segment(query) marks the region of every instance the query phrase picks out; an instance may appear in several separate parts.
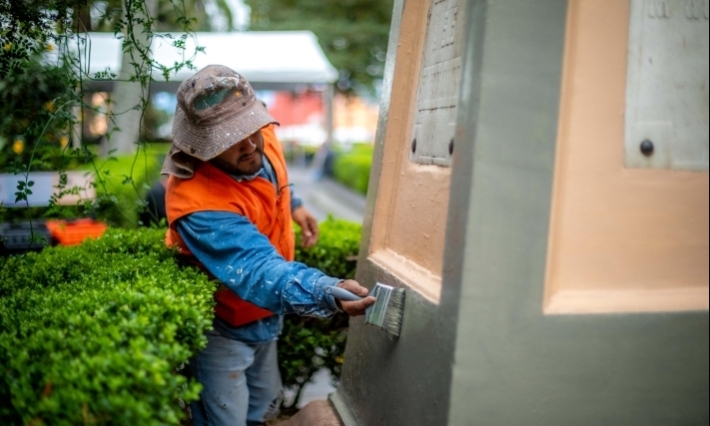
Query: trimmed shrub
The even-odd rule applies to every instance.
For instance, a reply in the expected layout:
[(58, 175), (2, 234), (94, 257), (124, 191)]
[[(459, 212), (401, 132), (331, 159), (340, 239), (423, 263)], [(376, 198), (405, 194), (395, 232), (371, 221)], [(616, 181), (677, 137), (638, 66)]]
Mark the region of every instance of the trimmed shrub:
[(162, 230), (120, 231), (110, 229), (103, 238), (86, 242), (80, 246), (47, 248), (42, 252), (1, 259), (0, 274), (0, 401), (0, 424), (82, 424), (149, 425), (177, 424), (183, 413), (177, 400), (189, 401), (197, 399), (201, 385), (187, 379), (176, 371), (195, 352), (206, 345), (204, 330), (212, 326), (214, 284), (193, 268), (182, 268), (176, 263), (174, 253), (164, 247)]
[(359, 144), (354, 146), (350, 152), (338, 154), (334, 162), (334, 168), (333, 168), (335, 180), (356, 191), (366, 195), (369, 183), (370, 172), (374, 150), (374, 146), (370, 144)]
[[(0, 402), (0, 424), (88, 424), (143, 425), (176, 424), (183, 413), (178, 400), (186, 402), (198, 399), (200, 385), (184, 377), (176, 371), (197, 351), (205, 346), (204, 331), (212, 326), (215, 284), (195, 268), (180, 268), (173, 252), (164, 247), (164, 229), (119, 230), (110, 228), (102, 238), (85, 242), (78, 246), (48, 248), (41, 252), (0, 259)], [(347, 333), (348, 317), (344, 313), (327, 320), (287, 315), (279, 346), (280, 367), (284, 384), (296, 393), (295, 404), (302, 388), (320, 368), (327, 368), (336, 381), (340, 374)], [(361, 234), (360, 224), (330, 218), (320, 224), (321, 234), (317, 246), (307, 250), (300, 247), (300, 236), (297, 232), (296, 260), (320, 269), (329, 275), (344, 278), (354, 277)]]
[[(290, 406), (295, 405), (304, 385), (310, 381), (313, 374), (322, 368), (326, 368), (336, 382), (340, 376), (347, 334), (348, 316), (342, 312), (329, 319), (325, 319), (287, 315), (284, 322), (284, 329), (279, 341), (278, 351), (279, 355), (279, 365), (284, 386), (295, 392), (295, 397)], [(296, 260), (321, 270), (331, 276), (347, 279), (355, 277), (356, 262), (361, 236), (361, 224), (330, 218), (319, 224), (320, 234), (318, 244), (310, 249), (303, 249), (300, 244), (300, 233), (297, 231)]]

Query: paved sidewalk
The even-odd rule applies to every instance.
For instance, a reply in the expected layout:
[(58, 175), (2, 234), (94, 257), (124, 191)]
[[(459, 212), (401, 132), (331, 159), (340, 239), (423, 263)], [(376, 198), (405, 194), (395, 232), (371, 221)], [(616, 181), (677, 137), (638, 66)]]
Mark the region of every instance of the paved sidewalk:
[(298, 402), (296, 405), (297, 408), (302, 408), (310, 402), (314, 401), (327, 399), (328, 395), (332, 393), (336, 390), (332, 385), (329, 371), (326, 369), (321, 369), (312, 375), (312, 381), (304, 385)]
[(362, 223), (366, 200), (364, 196), (328, 178), (315, 179), (316, 173), (309, 169), (296, 166), (289, 166), (289, 176), (296, 192), (303, 200), (305, 207), (321, 222), (330, 214), (336, 218)]

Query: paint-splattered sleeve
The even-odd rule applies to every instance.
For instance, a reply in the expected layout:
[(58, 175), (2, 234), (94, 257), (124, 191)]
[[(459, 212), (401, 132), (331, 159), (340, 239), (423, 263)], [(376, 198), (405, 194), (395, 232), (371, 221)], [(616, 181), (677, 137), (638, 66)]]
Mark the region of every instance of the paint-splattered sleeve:
[(298, 262), (288, 262), (277, 252), (268, 239), (258, 231), (256, 227), (243, 216), (229, 212), (205, 211), (191, 214), (177, 221), (177, 230), (189, 249), (204, 266), (219, 280), (243, 299), (278, 314), (293, 313), (304, 316), (330, 317), (339, 310), (335, 300), (322, 289), (326, 285), (335, 285), (341, 280), (324, 274), (320, 271)]

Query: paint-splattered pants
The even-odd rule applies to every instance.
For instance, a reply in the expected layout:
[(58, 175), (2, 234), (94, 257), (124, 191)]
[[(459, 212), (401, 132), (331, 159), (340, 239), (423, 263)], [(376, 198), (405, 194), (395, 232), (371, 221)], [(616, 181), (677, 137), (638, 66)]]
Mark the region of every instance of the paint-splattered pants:
[(191, 404), (191, 410), (195, 426), (247, 426), (260, 425), (277, 415), (281, 401), (282, 385), (277, 362), (277, 341), (257, 345), (244, 343), (225, 337), (213, 330), (206, 333), (208, 341), (207, 347), (190, 361), (190, 372), (203, 386), (200, 400)]

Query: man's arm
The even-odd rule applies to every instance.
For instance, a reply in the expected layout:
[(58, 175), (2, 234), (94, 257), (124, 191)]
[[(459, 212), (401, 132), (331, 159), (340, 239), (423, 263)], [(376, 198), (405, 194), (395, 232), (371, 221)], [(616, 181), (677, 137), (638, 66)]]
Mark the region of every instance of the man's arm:
[(291, 211), (292, 213), (303, 205), (303, 203), (302, 199), (298, 194), (295, 189), (293, 184), (292, 183), (289, 187), (291, 203)]
[(305, 207), (302, 206), (292, 212), (292, 217), (301, 229), (301, 243), (304, 248), (309, 248), (315, 246), (319, 237), (319, 232), (317, 220), (315, 218)]
[(312, 247), (317, 243), (319, 236), (319, 232), (317, 220), (315, 218), (303, 205), (302, 199), (296, 193), (293, 185), (290, 186), (291, 204), (291, 211), (293, 220), (296, 222), (301, 229), (301, 243), (304, 248), (308, 248)]
[(321, 289), (326, 285), (337, 285), (340, 279), (327, 276), (320, 271), (297, 262), (289, 262), (279, 255), (270, 242), (252, 223), (242, 216), (228, 212), (207, 211), (194, 213), (180, 219), (177, 223), (177, 230), (185, 243), (198, 260), (221, 282), (243, 299), (278, 314), (295, 313), (304, 316), (330, 317), (338, 310), (334, 298)]

